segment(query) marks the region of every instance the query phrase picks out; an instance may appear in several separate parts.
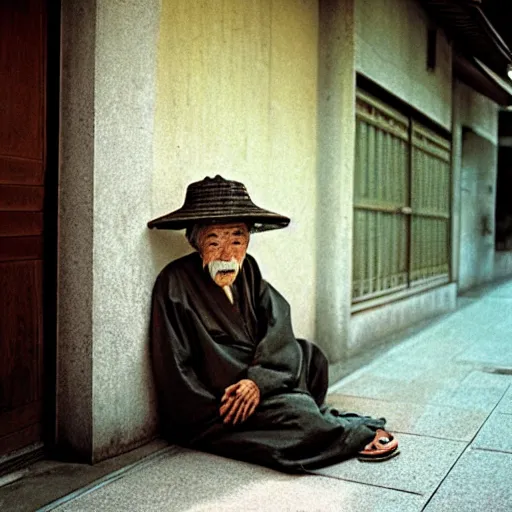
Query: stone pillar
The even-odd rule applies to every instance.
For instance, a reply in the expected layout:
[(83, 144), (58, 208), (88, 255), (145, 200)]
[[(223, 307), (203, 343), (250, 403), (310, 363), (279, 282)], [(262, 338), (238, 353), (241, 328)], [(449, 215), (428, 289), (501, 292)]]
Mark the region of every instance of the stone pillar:
[(354, 0), (320, 0), (318, 115), (318, 164), (317, 193), (318, 197), (317, 236), (317, 341), (326, 352), (331, 364), (331, 380), (337, 379), (336, 364), (342, 361), (347, 352), (350, 316), (352, 271), (353, 193), (353, 179), (355, 136), (355, 35)]
[(458, 81), (453, 80), (452, 89), (453, 106), (452, 111), (452, 187), (451, 236), (451, 241), (450, 245), (451, 251), (451, 258), (450, 262), (451, 274), (451, 281), (458, 283), (459, 275), (460, 237), (461, 215), (461, 166), (462, 144), (461, 107), (461, 102)]
[(94, 151), (95, 32), (96, 18), (96, 1), (73, 2), (64, 0), (62, 4), (62, 43), (60, 174), (59, 178), (58, 319), (57, 402), (56, 435), (57, 446), (62, 456), (85, 462), (91, 460), (93, 428), (92, 421), (92, 386), (93, 370), (92, 351), (93, 239)]
[(88, 462), (95, 462), (128, 450), (148, 440), (156, 432), (156, 411), (148, 353), (148, 335), (150, 297), (155, 271), (146, 223), (151, 217), (153, 158), (153, 134), (156, 58), (160, 5), (158, 0), (135, 0), (128, 2), (117, 0), (62, 0), (61, 154), (59, 198), (59, 248), (57, 401), (57, 448), (68, 458)]

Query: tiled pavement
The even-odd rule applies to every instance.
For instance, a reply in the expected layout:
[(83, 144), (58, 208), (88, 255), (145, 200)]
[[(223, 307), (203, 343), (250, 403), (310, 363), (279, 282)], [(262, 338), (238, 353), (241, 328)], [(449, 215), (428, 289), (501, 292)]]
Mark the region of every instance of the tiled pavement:
[[(386, 462), (377, 464), (361, 463), (354, 459), (316, 471), (316, 475), (290, 476), (267, 469), (202, 453), (179, 449), (160, 452), (127, 471), (106, 478), (67, 499), (55, 503), (44, 510), (75, 511), (278, 511), (483, 511), (512, 511), (512, 280), (481, 294), (474, 292), (464, 300), (465, 306), (410, 337), (336, 385), (329, 396), (329, 401), (339, 408), (387, 418), (389, 429), (398, 434), (402, 454)], [(9, 510), (2, 507), (2, 493), (0, 489), (0, 509)]]
[(430, 326), (380, 357), (371, 364), (349, 376), (335, 388), (330, 400), (337, 406), (370, 414), (387, 416), (390, 429), (396, 432), (401, 442), (401, 456), (389, 461), (378, 470), (349, 461), (323, 471), (360, 482), (366, 482), (420, 494), (424, 501), (416, 510), (437, 511), (512, 511), (512, 377), (512, 283), (508, 282), (480, 296), (474, 293), (466, 301), (466, 306)]

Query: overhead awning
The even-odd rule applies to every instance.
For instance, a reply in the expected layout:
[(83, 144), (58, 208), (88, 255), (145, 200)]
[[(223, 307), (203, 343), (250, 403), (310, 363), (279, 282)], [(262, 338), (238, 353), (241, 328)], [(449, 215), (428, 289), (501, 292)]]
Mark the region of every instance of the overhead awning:
[(488, 68), (501, 77), (507, 77), (507, 67), (512, 64), (512, 54), (507, 45), (485, 15), (480, 6), (480, 0), (421, 0), (426, 9), (443, 28), (454, 40), (457, 51), (471, 57), (475, 57)]
[(455, 76), (478, 92), (489, 98), (501, 106), (508, 106), (512, 104), (512, 83), (501, 77), (477, 58), (473, 57), (466, 57), (459, 54), (455, 54), (453, 63)]

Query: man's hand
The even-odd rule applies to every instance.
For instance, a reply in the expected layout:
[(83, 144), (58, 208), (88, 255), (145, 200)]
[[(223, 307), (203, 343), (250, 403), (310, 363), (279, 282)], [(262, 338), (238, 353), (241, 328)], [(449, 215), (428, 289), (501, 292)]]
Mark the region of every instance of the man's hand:
[(232, 423), (233, 425), (244, 422), (247, 418), (253, 414), (260, 401), (260, 391), (256, 383), (248, 379), (243, 379), (238, 382), (226, 388), (223, 396), (221, 400), (220, 415), (224, 417), (224, 424)]

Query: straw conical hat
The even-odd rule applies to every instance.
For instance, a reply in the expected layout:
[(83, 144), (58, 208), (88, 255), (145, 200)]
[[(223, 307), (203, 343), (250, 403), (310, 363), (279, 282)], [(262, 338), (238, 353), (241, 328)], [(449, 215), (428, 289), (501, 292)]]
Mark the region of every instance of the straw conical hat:
[(219, 222), (226, 223), (238, 221), (248, 222), (252, 232), (256, 232), (284, 228), (290, 223), (289, 218), (256, 206), (251, 200), (245, 187), (242, 183), (225, 179), (218, 175), (213, 178), (206, 177), (202, 180), (188, 185), (184, 204), (181, 208), (149, 222), (147, 227), (151, 228), (180, 230), (184, 229), (196, 223), (215, 223)]

